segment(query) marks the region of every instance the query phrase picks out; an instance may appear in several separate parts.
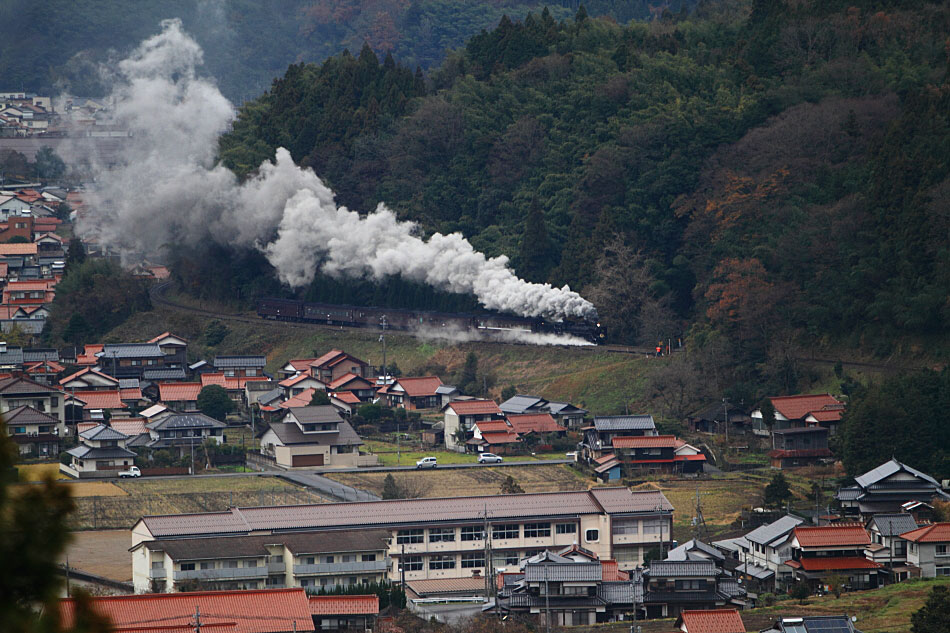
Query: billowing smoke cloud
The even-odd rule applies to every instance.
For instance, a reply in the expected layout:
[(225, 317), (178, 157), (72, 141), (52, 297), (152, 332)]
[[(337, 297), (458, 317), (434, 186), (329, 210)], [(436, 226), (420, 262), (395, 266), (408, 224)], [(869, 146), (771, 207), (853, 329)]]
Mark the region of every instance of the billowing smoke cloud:
[(331, 276), (380, 280), (394, 274), (450, 292), (474, 294), (484, 307), (525, 316), (553, 318), (596, 316), (593, 305), (568, 288), (526, 282), (513, 275), (506, 257), (487, 258), (459, 234), (435, 234), (426, 241), (416, 236), (415, 224), (400, 221), (382, 204), (366, 217), (335, 204), (333, 192), (311, 171), (296, 167), (286, 149), (277, 149), (275, 161), (264, 163), (254, 178), (240, 184), (231, 171), (214, 163), (218, 138), (233, 121), (235, 110), (213, 83), (195, 74), (202, 61), (201, 47), (183, 31), (178, 20), (163, 21), (161, 33), (144, 41), (118, 68), (120, 77), (114, 92), (117, 122), (131, 130), (132, 139), (120, 153), (116, 164), (100, 174), (97, 215), (79, 226), (82, 233), (97, 235), (101, 242), (127, 256), (153, 255), (170, 243), (200, 244), (210, 239), (225, 244), (256, 247), (266, 254), (281, 280), (296, 288), (310, 283), (318, 269)]

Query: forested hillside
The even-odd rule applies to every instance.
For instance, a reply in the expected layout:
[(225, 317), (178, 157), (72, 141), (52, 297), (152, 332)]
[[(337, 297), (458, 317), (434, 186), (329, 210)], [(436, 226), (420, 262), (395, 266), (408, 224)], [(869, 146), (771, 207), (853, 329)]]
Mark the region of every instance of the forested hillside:
[(622, 26), (579, 9), (576, 19), (559, 21), (547, 10), (520, 21), (503, 18), (495, 29), (475, 36), (422, 81), (390, 59), (381, 62), (367, 49), (356, 58), (344, 55), (321, 66), (294, 67), (266, 96), (246, 107), (220, 150), (226, 164), (245, 174), (281, 144), (290, 148), (296, 161), (314, 166), (348, 206), (366, 211), (382, 201), (430, 231), (460, 231), (489, 254), (509, 253), (518, 272), (529, 279), (579, 287), (594, 301), (617, 341), (644, 342), (691, 329), (694, 341), (720, 341), (738, 361), (787, 385), (791, 347), (830, 343), (886, 354), (898, 343), (942, 344), (950, 326), (950, 214), (950, 86), (947, 82), (950, 3), (855, 0), (796, 2), (707, 2), (691, 15), (669, 14), (655, 21)]
[[(538, 0), (284, 0), (278, 3), (249, 0), (163, 0), (159, 2), (130, 2), (126, 0), (3, 0), (0, 7), (0, 90), (23, 90), (47, 93), (67, 90), (79, 96), (100, 96), (106, 89), (99, 65), (122, 55), (156, 30), (161, 19), (179, 18), (205, 49), (205, 71), (216, 78), (224, 93), (235, 102), (261, 94), (290, 63), (321, 62), (347, 48), (355, 52), (366, 42), (383, 56), (390, 51), (407, 66), (429, 68), (442, 62), (446, 50), (462, 45), (468, 37), (496, 24), (503, 15), (522, 17), (530, 10), (539, 10), (546, 4)], [(609, 15), (621, 22), (644, 18), (664, 10), (675, 12), (694, 5), (696, 0), (595, 0), (591, 7), (599, 15)], [(558, 18), (574, 14), (579, 0), (552, 0), (547, 3)]]

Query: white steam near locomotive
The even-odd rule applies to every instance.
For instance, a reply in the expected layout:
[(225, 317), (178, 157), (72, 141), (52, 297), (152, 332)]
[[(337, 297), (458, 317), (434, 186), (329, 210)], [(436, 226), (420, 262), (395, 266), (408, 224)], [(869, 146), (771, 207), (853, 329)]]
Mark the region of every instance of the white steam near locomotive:
[(92, 234), (122, 254), (155, 254), (172, 242), (197, 245), (207, 241), (258, 248), (266, 255), (282, 281), (295, 288), (311, 283), (317, 270), (334, 277), (382, 279), (395, 274), (448, 292), (473, 294), (488, 309), (550, 319), (597, 317), (593, 305), (569, 288), (525, 282), (513, 273), (505, 256), (490, 258), (475, 250), (461, 234), (435, 234), (425, 241), (416, 235), (415, 225), (397, 220), (394, 213), (382, 204), (366, 216), (336, 205), (333, 192), (310, 170), (297, 167), (286, 149), (278, 148), (274, 162), (262, 163), (256, 176), (241, 184), (230, 170), (214, 163), (219, 135), (228, 129), (236, 111), (212, 82), (196, 75), (203, 56), (200, 46), (182, 30), (179, 20), (164, 20), (160, 33), (146, 40), (120, 65), (114, 94), (117, 120), (133, 133), (116, 163), (99, 174), (98, 213), (80, 224), (80, 233)]

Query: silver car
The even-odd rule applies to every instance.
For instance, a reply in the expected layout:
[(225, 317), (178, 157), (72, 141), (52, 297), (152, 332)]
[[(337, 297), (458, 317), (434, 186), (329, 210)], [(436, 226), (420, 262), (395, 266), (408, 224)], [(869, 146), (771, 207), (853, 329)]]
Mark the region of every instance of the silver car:
[(486, 452), (480, 454), (477, 460), (479, 464), (496, 463), (502, 463), (503, 459), (501, 456)]
[(416, 462), (416, 469), (431, 468), (435, 468), (437, 465), (437, 457), (424, 457)]

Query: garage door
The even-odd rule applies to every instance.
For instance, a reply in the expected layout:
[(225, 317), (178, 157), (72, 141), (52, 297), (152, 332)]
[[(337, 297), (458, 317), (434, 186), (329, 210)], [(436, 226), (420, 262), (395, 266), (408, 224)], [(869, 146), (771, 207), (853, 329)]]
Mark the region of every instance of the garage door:
[(307, 467), (320, 466), (324, 465), (324, 454), (316, 454), (314, 455), (296, 455), (292, 456), (292, 467)]

